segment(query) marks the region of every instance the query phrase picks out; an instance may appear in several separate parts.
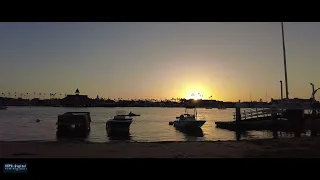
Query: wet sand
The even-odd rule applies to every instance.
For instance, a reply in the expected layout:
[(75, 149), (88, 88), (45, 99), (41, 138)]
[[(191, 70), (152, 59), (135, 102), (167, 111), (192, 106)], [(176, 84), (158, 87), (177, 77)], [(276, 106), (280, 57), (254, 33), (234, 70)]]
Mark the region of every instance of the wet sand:
[(17, 142), (4, 141), (0, 142), (0, 157), (3, 158), (320, 158), (320, 137), (316, 138), (302, 138), (280, 139), (273, 139), (257, 140), (243, 141), (187, 142), (150, 142), (146, 143), (134, 142), (120, 142), (100, 143), (78, 142), (59, 142), (25, 141)]

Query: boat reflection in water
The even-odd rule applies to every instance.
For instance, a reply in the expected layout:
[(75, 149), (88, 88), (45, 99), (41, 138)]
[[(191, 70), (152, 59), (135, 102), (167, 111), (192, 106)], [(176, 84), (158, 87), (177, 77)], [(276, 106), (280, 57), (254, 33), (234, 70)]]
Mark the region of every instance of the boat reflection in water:
[(204, 137), (204, 134), (202, 129), (200, 128), (179, 128), (175, 127), (176, 130), (184, 135), (185, 139), (188, 140), (192, 141), (194, 140), (198, 140), (198, 138), (200, 138)]
[[(235, 138), (238, 142), (239, 141), (247, 139), (255, 139), (255, 136), (252, 131), (245, 131), (241, 130), (237, 130), (233, 132), (235, 133)], [(289, 135), (290, 137), (290, 133), (282, 132), (275, 130), (271, 130), (273, 131), (262, 131), (265, 133), (270, 134), (270, 135), (266, 136), (270, 138), (272, 133), (272, 138), (275, 139), (276, 139), (280, 136), (278, 135), (282, 135), (284, 134), (288, 136)]]
[(56, 140), (61, 141), (85, 141), (88, 137), (90, 133), (89, 131), (87, 132), (72, 132), (68, 131), (66, 132), (60, 131), (56, 131)]
[(238, 141), (242, 140), (240, 139), (243, 138), (248, 137), (248, 132), (246, 131), (236, 130), (235, 133), (235, 139)]
[(107, 130), (107, 136), (110, 141), (131, 141), (132, 139), (130, 132), (108, 132)]

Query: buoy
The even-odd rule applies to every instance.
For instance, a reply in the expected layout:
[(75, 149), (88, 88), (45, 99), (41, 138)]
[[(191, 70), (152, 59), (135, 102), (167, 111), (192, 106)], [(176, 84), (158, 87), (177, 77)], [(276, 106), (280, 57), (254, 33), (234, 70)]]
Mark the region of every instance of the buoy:
[(169, 125), (173, 125), (175, 123), (171, 121), (170, 120)]

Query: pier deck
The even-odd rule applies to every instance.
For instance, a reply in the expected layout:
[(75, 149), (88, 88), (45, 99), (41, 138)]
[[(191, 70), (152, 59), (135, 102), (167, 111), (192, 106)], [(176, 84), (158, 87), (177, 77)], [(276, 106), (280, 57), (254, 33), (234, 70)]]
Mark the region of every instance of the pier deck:
[(310, 130), (320, 132), (320, 118), (319, 109), (309, 109), (309, 113), (305, 113), (303, 108), (296, 108), (292, 110), (288, 110), (281, 108), (274, 107), (272, 108), (258, 108), (243, 110), (243, 112), (240, 111), (240, 108), (237, 108), (234, 117), (233, 121), (227, 121), (229, 122), (221, 121), (215, 122), (217, 128), (228, 129), (228, 130), (237, 131), (263, 130), (282, 131), (287, 132), (292, 131), (296, 131), (299, 127), (299, 131), (304, 132)]

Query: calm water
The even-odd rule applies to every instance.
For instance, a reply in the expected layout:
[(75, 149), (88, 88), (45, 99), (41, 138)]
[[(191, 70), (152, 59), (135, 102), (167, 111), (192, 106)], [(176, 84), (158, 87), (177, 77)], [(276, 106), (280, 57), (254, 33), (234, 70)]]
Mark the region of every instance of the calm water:
[[(233, 115), (234, 109), (227, 109), (223, 110), (213, 109), (198, 109), (198, 117), (207, 121), (202, 128), (202, 133), (198, 134), (187, 134), (176, 129), (168, 124), (169, 121), (173, 121), (175, 117), (184, 112), (184, 108), (73, 108), (51, 107), (10, 107), (6, 110), (0, 111), (0, 140), (6, 141), (27, 140), (45, 140), (56, 141), (56, 123), (58, 115), (70, 111), (86, 111), (90, 112), (92, 121), (91, 126), (91, 131), (88, 137), (83, 140), (94, 142), (104, 142), (113, 141), (107, 135), (105, 125), (106, 121), (114, 116), (117, 110), (121, 110), (132, 111), (133, 113), (142, 114), (138, 117), (133, 117), (134, 121), (131, 126), (129, 140), (134, 141), (206, 141), (229, 140), (235, 140), (236, 136), (235, 132), (215, 128), (214, 121), (229, 121), (233, 119)], [(263, 138), (272, 138), (272, 132), (248, 132), (242, 136), (242, 139)], [(38, 117), (41, 121), (40, 123), (35, 122)]]

